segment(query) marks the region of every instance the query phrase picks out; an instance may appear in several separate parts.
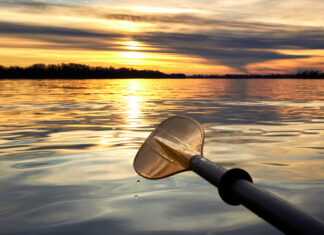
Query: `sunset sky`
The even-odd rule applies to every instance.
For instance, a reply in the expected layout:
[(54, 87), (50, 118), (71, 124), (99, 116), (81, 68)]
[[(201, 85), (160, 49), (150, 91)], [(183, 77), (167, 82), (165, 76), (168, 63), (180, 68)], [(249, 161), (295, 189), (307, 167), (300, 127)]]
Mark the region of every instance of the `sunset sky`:
[(138, 69), (153, 69), (169, 73), (178, 72), (188, 74), (263, 73), (281, 73), (294, 72), (300, 69), (313, 69), (324, 70), (324, 0), (248, 0), (242, 1), (180, 0), (176, 1), (166, 0), (90, 0), (86, 1), (72, 0), (65, 1), (45, 0), (43, 1), (0, 1), (0, 65), (17, 65), (24, 66), (36, 63), (79, 63), (96, 66), (132, 67)]

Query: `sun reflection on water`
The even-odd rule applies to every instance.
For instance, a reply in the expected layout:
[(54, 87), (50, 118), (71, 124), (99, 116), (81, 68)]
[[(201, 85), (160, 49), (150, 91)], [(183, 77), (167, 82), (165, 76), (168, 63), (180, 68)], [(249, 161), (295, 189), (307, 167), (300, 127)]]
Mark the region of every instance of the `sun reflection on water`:
[(143, 105), (142, 98), (138, 95), (136, 95), (136, 91), (138, 90), (139, 84), (140, 83), (134, 82), (130, 87), (129, 96), (128, 94), (125, 98), (126, 106), (125, 114), (127, 123), (129, 128), (139, 127), (141, 122), (141, 114), (142, 116), (141, 108)]

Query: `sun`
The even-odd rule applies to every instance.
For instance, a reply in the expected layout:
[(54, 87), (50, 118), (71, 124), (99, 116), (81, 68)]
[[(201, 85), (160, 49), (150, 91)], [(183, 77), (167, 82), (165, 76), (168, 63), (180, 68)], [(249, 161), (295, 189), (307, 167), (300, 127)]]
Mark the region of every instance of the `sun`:
[(125, 45), (125, 49), (132, 50), (141, 50), (141, 44), (135, 41), (127, 41), (123, 43)]
[(124, 41), (123, 43), (122, 41), (123, 48), (122, 46), (123, 51), (120, 52), (119, 55), (121, 58), (128, 59), (133, 59), (131, 60), (138, 59), (144, 59), (148, 57), (149, 56), (145, 53), (141, 52), (138, 52), (143, 49), (143, 45), (141, 43), (134, 41)]
[(143, 59), (148, 57), (149, 56), (144, 53), (138, 52), (122, 52), (120, 53), (121, 57), (128, 59)]

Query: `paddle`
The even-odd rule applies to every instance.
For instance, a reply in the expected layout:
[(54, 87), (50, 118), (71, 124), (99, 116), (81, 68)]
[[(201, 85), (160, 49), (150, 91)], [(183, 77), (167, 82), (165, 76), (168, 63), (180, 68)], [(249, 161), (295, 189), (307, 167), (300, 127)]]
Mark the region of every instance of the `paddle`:
[(231, 205), (243, 205), (247, 208), (285, 233), (294, 234), (324, 234), (324, 223), (306, 212), (283, 200), (258, 186), (254, 185), (251, 177), (246, 171), (237, 168), (228, 170), (204, 158), (202, 153), (204, 138), (204, 132), (199, 123), (192, 119), (187, 117), (176, 116), (168, 119), (161, 123), (151, 134), (146, 140), (138, 152), (134, 160), (134, 168), (137, 173), (147, 179), (159, 179), (167, 177), (180, 172), (192, 170), (218, 188), (221, 198), (227, 203)]

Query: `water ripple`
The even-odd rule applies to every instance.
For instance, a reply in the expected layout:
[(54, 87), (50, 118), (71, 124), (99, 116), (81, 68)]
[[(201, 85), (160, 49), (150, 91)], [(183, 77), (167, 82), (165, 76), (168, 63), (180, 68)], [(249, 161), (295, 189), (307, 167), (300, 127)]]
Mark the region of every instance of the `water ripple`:
[(103, 80), (20, 80), (0, 80), (0, 233), (7, 234), (104, 234), (108, 233), (117, 234), (205, 234), (209, 233), (238, 234), (275, 234), (277, 231), (243, 208), (232, 208), (223, 203), (217, 194), (217, 190), (197, 176), (189, 172), (158, 181), (140, 179), (141, 183), (137, 184), (138, 176), (132, 168), (133, 159), (140, 146), (157, 124), (166, 118), (175, 115), (191, 116), (203, 124), (206, 135), (204, 155), (226, 168), (240, 167), (245, 169), (252, 175), (255, 182), (293, 202), (315, 215), (324, 218), (324, 209), (317, 206), (323, 204), (323, 189), (324, 171), (323, 167), (324, 80), (244, 80), (209, 79), (159, 80), (142, 79)]

